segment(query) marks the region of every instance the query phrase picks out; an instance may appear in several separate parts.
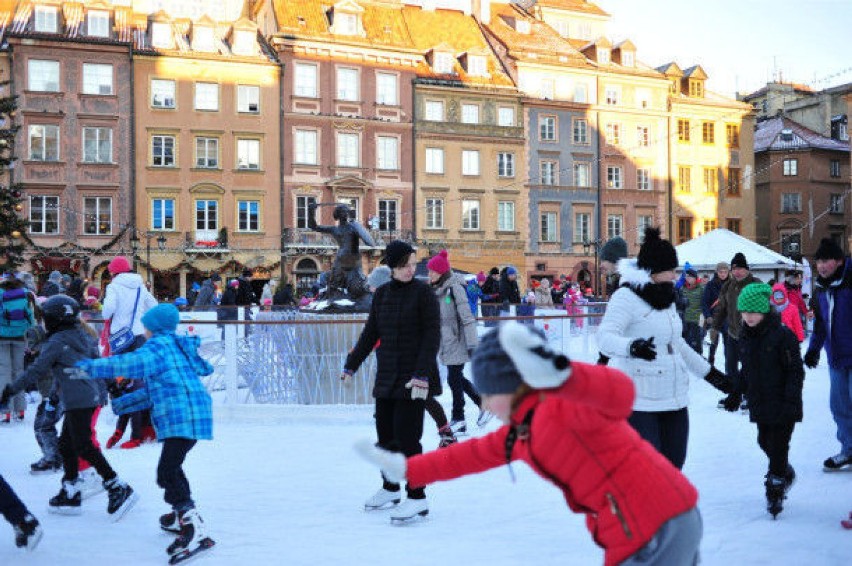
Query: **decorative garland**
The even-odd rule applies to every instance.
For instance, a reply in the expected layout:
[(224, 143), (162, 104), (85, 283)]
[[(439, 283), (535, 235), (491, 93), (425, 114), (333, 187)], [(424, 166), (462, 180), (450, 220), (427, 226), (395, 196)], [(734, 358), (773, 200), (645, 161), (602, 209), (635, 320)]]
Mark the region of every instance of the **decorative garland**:
[[(101, 255), (115, 246), (128, 230), (130, 226), (126, 226), (114, 236), (108, 243), (98, 248), (88, 248), (75, 243), (67, 241), (56, 247), (48, 247), (37, 245), (30, 237), (28, 233), (24, 232), (21, 233), (22, 238), (37, 252), (49, 256), (54, 255), (58, 255), (62, 257), (74, 257), (79, 254), (92, 255)], [(67, 245), (73, 246), (70, 250), (66, 251), (60, 248)]]

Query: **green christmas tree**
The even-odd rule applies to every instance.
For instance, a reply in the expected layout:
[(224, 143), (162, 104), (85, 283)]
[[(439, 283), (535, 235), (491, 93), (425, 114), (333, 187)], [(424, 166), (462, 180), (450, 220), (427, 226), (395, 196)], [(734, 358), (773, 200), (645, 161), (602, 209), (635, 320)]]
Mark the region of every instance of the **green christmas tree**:
[[(20, 184), (7, 184), (10, 178), (9, 167), (17, 159), (14, 155), (14, 142), (18, 127), (14, 125), (14, 116), (17, 106), (17, 97), (0, 97), (0, 271), (8, 271), (16, 269), (24, 262), (23, 255), (25, 242), (24, 238), (28, 225), (27, 221), (23, 216), (22, 191)], [(0, 83), (0, 90), (8, 91), (8, 82)]]

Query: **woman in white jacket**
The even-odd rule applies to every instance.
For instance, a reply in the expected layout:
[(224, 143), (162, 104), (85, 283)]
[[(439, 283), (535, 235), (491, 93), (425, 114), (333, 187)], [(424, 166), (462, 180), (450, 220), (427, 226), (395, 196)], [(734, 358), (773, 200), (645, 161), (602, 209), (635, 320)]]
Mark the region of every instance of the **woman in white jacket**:
[(114, 334), (128, 326), (132, 326), (132, 332), (137, 339), (127, 352), (137, 348), (144, 342), (144, 327), (141, 322), (141, 317), (158, 303), (145, 286), (142, 277), (138, 274), (132, 273), (129, 261), (124, 256), (117, 256), (108, 264), (108, 269), (113, 278), (107, 286), (101, 314), (104, 320), (111, 319), (110, 332)]
[(636, 389), (636, 398), (629, 422), (643, 438), (652, 444), (680, 470), (683, 466), (686, 455), (689, 426), (688, 405), (689, 374), (704, 377), (719, 390), (730, 391), (730, 385), (726, 376), (714, 368), (682, 339), (682, 323), (676, 311), (674, 283), (678, 261), (676, 251), (670, 242), (661, 239), (659, 229), (648, 228), (637, 259), (621, 259), (618, 265), (622, 285), (612, 296), (597, 333), (598, 345), (602, 354), (610, 357), (609, 365), (624, 372), (633, 379)]

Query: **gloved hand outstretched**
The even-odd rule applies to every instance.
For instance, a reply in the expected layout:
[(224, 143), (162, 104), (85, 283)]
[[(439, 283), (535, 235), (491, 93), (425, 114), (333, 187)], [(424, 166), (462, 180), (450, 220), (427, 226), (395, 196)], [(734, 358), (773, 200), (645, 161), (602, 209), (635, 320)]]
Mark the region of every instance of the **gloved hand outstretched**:
[(347, 369), (343, 369), (340, 376), (342, 383), (346, 386), (350, 385), (352, 381), (352, 377), (355, 373), (351, 370)]
[(733, 389), (733, 385), (730, 378), (725, 374), (714, 367), (712, 367), (709, 373), (705, 376), (705, 380), (714, 387), (720, 391), (727, 394), (731, 393)]
[(808, 350), (804, 357), (804, 363), (807, 367), (812, 369), (816, 368), (819, 362), (820, 354), (819, 350)]
[(654, 336), (648, 339), (637, 339), (632, 342), (630, 346), (630, 356), (648, 361), (654, 361), (657, 355), (656, 351), (656, 347), (654, 344)]
[(734, 412), (740, 408), (742, 401), (742, 394), (738, 392), (731, 392), (723, 401), (723, 406), (726, 411), (730, 412)]
[(404, 386), (411, 391), (411, 397), (413, 401), (419, 399), (426, 400), (429, 392), (429, 383), (427, 378), (413, 377)]
[(369, 462), (380, 468), (386, 480), (392, 483), (401, 483), (406, 480), (407, 461), (404, 455), (400, 453), (391, 452), (376, 446), (368, 439), (363, 439), (356, 442), (354, 446), (356, 452)]
[(76, 367), (72, 367), (66, 368), (63, 371), (69, 378), (74, 379), (85, 379), (91, 376), (82, 368), (74, 366)]

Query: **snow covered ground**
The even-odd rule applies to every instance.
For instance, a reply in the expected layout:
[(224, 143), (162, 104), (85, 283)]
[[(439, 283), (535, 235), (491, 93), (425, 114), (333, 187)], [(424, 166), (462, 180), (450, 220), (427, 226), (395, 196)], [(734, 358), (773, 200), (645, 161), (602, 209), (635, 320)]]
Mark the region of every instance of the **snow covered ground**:
[[(351, 447), (355, 439), (374, 436), (371, 406), (242, 406), (230, 409), (218, 405), (214, 442), (202, 442), (189, 456), (186, 468), (200, 512), (217, 544), (201, 564), (292, 564), (297, 565), (366, 564), (381, 566), (452, 564), (602, 564), (602, 553), (593, 543), (581, 516), (570, 513), (559, 492), (520, 463), (513, 465), (518, 480), (513, 484), (505, 467), (428, 488), (430, 515), (422, 523), (401, 527), (389, 526), (386, 512), (362, 512), (363, 501), (381, 485), (378, 473), (355, 455)], [(852, 556), (852, 532), (841, 529), (838, 522), (852, 510), (852, 473), (824, 474), (820, 462), (839, 449), (828, 405), (828, 371), (824, 364), (807, 374), (804, 399), (805, 419), (794, 432), (790, 457), (799, 477), (777, 522), (765, 512), (763, 481), (767, 461), (756, 443), (756, 429), (744, 414), (729, 414), (715, 408), (720, 395), (707, 384), (696, 381), (692, 386), (690, 447), (685, 472), (698, 488), (705, 529), (701, 552), (704, 565), (848, 565)], [(118, 523), (109, 522), (104, 494), (85, 501), (82, 517), (48, 515), (47, 499), (58, 491), (60, 475), (30, 476), (29, 464), (39, 456), (32, 429), (33, 405), (25, 424), (0, 427), (0, 471), (43, 523), (46, 535), (35, 553), (15, 549), (11, 529), (0, 526), (0, 564), (50, 565), (165, 564), (170, 537), (158, 528), (157, 517), (168, 510), (154, 479), (159, 446), (149, 445), (130, 451), (113, 449), (106, 452), (111, 464), (141, 495), (141, 501)], [(111, 434), (116, 418), (106, 409), (97, 428), (102, 442)], [(435, 449), (438, 435), (428, 420), (423, 446)], [(483, 432), (472, 428), (477, 436), (499, 426), (492, 421)], [(449, 408), (449, 390), (440, 400)], [(475, 418), (475, 409), (468, 409), (469, 423)]]

